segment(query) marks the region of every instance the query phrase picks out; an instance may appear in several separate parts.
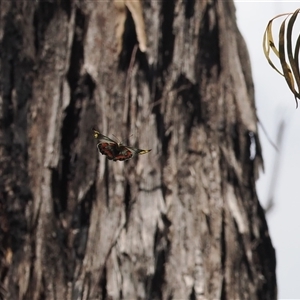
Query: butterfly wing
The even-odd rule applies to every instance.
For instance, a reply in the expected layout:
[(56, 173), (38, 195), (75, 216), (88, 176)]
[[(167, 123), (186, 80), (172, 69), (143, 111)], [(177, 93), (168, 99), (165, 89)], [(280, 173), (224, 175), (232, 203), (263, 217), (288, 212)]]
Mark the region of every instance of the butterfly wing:
[(94, 138), (99, 140), (100, 141), (111, 143), (118, 145), (118, 143), (117, 142), (102, 134), (98, 131), (95, 129), (93, 129), (94, 134)]
[(153, 149), (147, 150), (145, 150), (131, 147), (122, 145), (120, 148), (121, 148), (119, 154), (116, 158), (116, 159), (121, 160), (128, 160), (135, 156), (145, 154), (151, 151)]
[(108, 156), (106, 157), (110, 160), (115, 160), (115, 158), (117, 151), (116, 146), (112, 144), (104, 143), (101, 142), (97, 144), (98, 151), (103, 155)]
[(150, 152), (152, 149), (146, 150), (140, 149), (136, 149), (138, 155), (142, 155)]
[(118, 151), (118, 152), (114, 158), (114, 161), (120, 160), (121, 161), (125, 161), (131, 159), (135, 154), (132, 150), (127, 147), (123, 145), (120, 145)]
[(94, 139), (95, 137), (98, 141), (97, 147), (99, 152), (104, 155), (106, 155), (109, 160), (114, 160), (115, 156), (117, 155), (119, 151), (118, 148), (119, 148), (118, 143), (113, 140), (102, 134), (98, 131), (94, 129), (93, 128), (94, 135)]

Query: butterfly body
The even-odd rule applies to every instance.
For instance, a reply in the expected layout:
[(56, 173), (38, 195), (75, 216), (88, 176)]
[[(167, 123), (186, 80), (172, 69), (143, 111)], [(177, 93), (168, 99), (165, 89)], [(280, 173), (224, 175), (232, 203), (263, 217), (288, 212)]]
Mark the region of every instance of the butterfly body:
[(123, 145), (122, 143), (115, 142), (115, 141), (102, 134), (98, 131), (94, 129), (93, 128), (94, 136), (98, 141), (97, 147), (99, 151), (101, 154), (107, 156), (108, 160), (119, 161), (125, 161), (130, 159), (135, 156), (145, 154), (151, 151), (151, 149), (149, 150), (145, 150), (131, 147)]

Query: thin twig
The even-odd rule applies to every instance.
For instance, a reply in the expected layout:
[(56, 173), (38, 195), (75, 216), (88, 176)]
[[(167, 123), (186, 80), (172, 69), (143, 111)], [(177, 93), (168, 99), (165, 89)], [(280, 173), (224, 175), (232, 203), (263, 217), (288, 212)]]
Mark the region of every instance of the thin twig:
[(282, 142), (285, 128), (285, 124), (284, 120), (282, 120), (279, 125), (277, 133), (277, 137), (276, 142), (278, 146), (278, 149), (277, 154), (275, 157), (272, 175), (270, 184), (269, 189), (269, 191), (266, 205), (265, 206), (265, 212), (267, 213), (271, 211), (274, 206), (274, 201), (276, 188), (279, 175), (279, 171), (281, 159), (281, 154)]
[(265, 135), (268, 141), (277, 152), (278, 152), (278, 149), (274, 142), (272, 141), (263, 124), (258, 117), (258, 123), (260, 124), (261, 128)]

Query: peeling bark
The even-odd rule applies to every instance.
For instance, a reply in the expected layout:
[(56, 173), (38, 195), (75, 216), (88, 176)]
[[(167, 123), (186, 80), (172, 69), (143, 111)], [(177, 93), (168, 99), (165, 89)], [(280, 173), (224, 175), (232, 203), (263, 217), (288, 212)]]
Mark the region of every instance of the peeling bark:
[[(1, 52), (0, 121), (0, 207), (1, 279), (7, 299), (270, 299), (276, 299), (275, 254), (270, 239), (264, 213), (257, 199), (255, 185), (258, 169), (262, 164), (249, 59), (245, 45), (236, 25), (233, 1), (142, 1), (147, 39), (147, 52), (134, 51), (138, 43), (133, 19), (128, 10), (123, 34), (122, 51), (118, 56), (118, 41), (115, 37), (115, 8), (112, 1), (20, 1), (12, 2), (0, 0), (0, 37)], [(107, 136), (114, 135), (126, 144), (152, 150), (149, 154), (124, 162), (113, 162), (98, 154), (91, 129), (94, 125)]]

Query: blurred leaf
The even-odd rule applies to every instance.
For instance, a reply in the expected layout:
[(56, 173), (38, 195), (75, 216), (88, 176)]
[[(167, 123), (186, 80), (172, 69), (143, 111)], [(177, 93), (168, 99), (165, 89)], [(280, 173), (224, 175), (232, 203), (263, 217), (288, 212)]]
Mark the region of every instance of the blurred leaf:
[(147, 43), (145, 27), (142, 8), (140, 0), (114, 0), (114, 4), (117, 10), (116, 27), (117, 50), (119, 54), (122, 49), (122, 38), (123, 36), (125, 23), (127, 15), (126, 8), (127, 7), (131, 14), (134, 22), (138, 43), (139, 41), (139, 48), (141, 52), (145, 52), (147, 49)]
[(125, 2), (124, 0), (120, 1), (115, 0), (114, 3), (115, 7), (117, 11), (116, 20), (116, 31), (117, 47), (117, 51), (119, 55), (122, 49), (122, 38), (124, 31), (125, 22), (126, 18), (126, 9)]
[(139, 48), (141, 52), (145, 52), (147, 48), (146, 34), (144, 21), (141, 3), (140, 0), (125, 0), (125, 4), (128, 8), (131, 14), (135, 24), (135, 26), (137, 37), (139, 44)]

